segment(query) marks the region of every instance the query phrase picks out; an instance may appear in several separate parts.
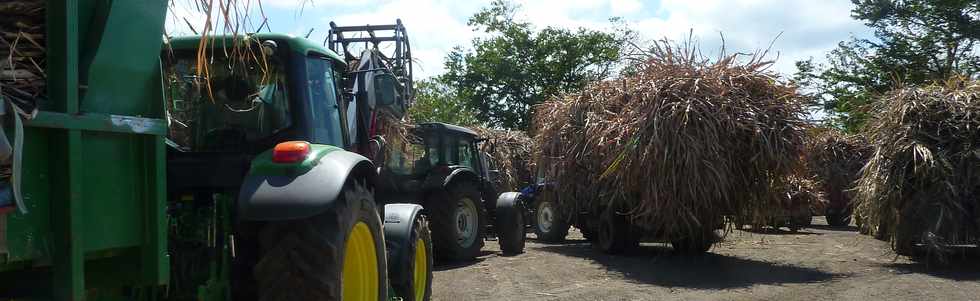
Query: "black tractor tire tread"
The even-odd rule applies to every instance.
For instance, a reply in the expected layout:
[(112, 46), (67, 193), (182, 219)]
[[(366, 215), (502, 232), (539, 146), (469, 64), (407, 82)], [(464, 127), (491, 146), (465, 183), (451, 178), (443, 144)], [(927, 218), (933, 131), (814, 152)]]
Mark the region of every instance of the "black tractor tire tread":
[[(456, 182), (443, 193), (437, 193), (434, 199), (428, 201), (425, 206), (431, 213), (430, 227), (435, 258), (444, 261), (467, 261), (475, 259), (484, 245), (484, 241), (487, 219), (487, 213), (484, 204), (482, 204), (479, 191), (472, 182)], [(478, 213), (478, 222), (476, 238), (470, 247), (462, 247), (457, 244), (455, 234), (455, 222), (453, 214), (458, 201), (464, 196), (473, 201)]]
[(307, 219), (269, 222), (259, 231), (258, 239), (262, 250), (260, 258), (254, 268), (253, 273), (258, 289), (257, 300), (342, 300), (342, 273), (346, 240), (354, 224), (358, 221), (367, 223), (375, 238), (379, 269), (379, 297), (387, 298), (387, 276), (384, 244), (380, 217), (372, 195), (365, 187), (351, 182), (333, 209)]
[(526, 239), (524, 215), (524, 211), (520, 204), (514, 204), (514, 208), (508, 208), (506, 209), (498, 207), (496, 211), (496, 223), (495, 228), (498, 232), (498, 239), (501, 250), (504, 255), (515, 255), (523, 253), (526, 243)]
[[(419, 215), (414, 222), (412, 237), (410, 239), (411, 244), (409, 249), (413, 251), (408, 258), (409, 263), (407, 266), (411, 273), (403, 273), (408, 279), (399, 279), (394, 276), (391, 280), (392, 287), (398, 297), (399, 296), (405, 301), (422, 301), (429, 300), (432, 294), (433, 258), (432, 239), (427, 219), (423, 215)], [(419, 247), (416, 243), (418, 238), (421, 238), (428, 255), (427, 262), (427, 285), (423, 300), (415, 300), (415, 292), (414, 273), (415, 254), (414, 250)]]

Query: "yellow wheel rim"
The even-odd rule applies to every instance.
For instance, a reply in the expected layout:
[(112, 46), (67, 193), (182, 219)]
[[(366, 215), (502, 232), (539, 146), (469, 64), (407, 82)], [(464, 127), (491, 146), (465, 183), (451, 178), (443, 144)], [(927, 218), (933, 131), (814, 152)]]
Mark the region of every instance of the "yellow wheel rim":
[(413, 277), (415, 300), (419, 301), (424, 300), (427, 286), (427, 275), (428, 263), (426, 246), (421, 238), (416, 240), (416, 241)]
[(379, 282), (377, 255), (374, 242), (374, 238), (368, 225), (363, 222), (357, 222), (352, 229), (347, 241), (342, 273), (342, 297), (344, 301), (365, 300), (375, 301), (378, 300)]

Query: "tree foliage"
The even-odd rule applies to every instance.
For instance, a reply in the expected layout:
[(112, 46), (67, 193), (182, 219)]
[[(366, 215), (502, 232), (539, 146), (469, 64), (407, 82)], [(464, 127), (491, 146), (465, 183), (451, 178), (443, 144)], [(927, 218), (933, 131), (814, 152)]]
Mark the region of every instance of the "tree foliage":
[(866, 115), (865, 109), (875, 96), (901, 85), (917, 85), (945, 79), (953, 75), (976, 77), (980, 74), (980, 8), (980, 1), (972, 0), (851, 0), (856, 6), (852, 11), (852, 17), (863, 21), (874, 30), (874, 39), (853, 38), (842, 42), (827, 55), (828, 64), (816, 66), (812, 60), (797, 62), (799, 72), (796, 77), (801, 84), (814, 89), (834, 124), (852, 131), (863, 125)]
[(474, 109), (478, 120), (491, 126), (515, 129), (527, 129), (534, 106), (553, 96), (579, 90), (589, 82), (606, 78), (612, 72), (619, 57), (622, 39), (618, 34), (583, 28), (572, 30), (563, 28), (549, 27), (537, 31), (527, 22), (515, 19), (517, 6), (503, 0), (496, 0), (488, 7), (481, 10), (469, 19), (468, 24), (476, 31), (482, 32), (482, 37), (474, 39), (470, 50), (457, 47), (447, 56), (445, 80), (456, 90), (458, 96)]
[(441, 122), (465, 126), (473, 126), (479, 124), (472, 110), (464, 100), (458, 97), (454, 89), (446, 84), (440, 77), (415, 82), (416, 95), (414, 104), (410, 106), (408, 115), (416, 122)]

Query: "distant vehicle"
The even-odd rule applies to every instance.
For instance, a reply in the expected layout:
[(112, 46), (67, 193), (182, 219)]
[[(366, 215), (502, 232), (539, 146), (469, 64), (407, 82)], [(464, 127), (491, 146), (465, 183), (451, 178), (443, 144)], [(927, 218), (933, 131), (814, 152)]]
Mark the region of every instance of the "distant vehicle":
[(381, 169), (377, 194), (381, 197), (390, 201), (422, 204), (430, 218), (434, 250), (437, 257), (449, 260), (469, 260), (478, 256), (485, 238), (498, 237), (504, 254), (518, 254), (524, 251), (524, 208), (516, 193), (499, 194), (493, 183), (497, 172), (488, 168), (491, 164), (487, 155), (480, 153), (477, 143), (485, 142), (473, 131), (463, 127), (441, 123), (422, 123), (413, 129), (411, 135), (418, 139), (406, 150), (395, 150)]

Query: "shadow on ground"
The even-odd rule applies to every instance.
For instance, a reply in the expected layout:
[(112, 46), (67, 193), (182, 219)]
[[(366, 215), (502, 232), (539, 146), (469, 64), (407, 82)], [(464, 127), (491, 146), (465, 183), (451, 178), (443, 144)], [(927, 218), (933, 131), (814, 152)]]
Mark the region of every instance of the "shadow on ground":
[(466, 261), (454, 261), (438, 260), (434, 263), (433, 270), (436, 271), (443, 271), (466, 267), (478, 264), (486, 260), (488, 255), (497, 254), (497, 253), (492, 251), (486, 250), (481, 250), (479, 255), (475, 259)]
[(796, 232), (784, 230), (780, 228), (776, 229), (768, 227), (757, 228), (753, 227), (749, 227), (747, 228), (739, 229), (739, 230), (755, 234), (766, 235), (822, 235), (822, 233), (815, 232), (811, 231), (807, 231), (807, 229), (802, 229)]
[(891, 263), (883, 265), (886, 267), (897, 270), (902, 273), (918, 273), (951, 280), (962, 281), (976, 281), (980, 280), (980, 254), (977, 251), (964, 253), (949, 259), (947, 263), (943, 264), (932, 262)]
[(627, 279), (641, 283), (651, 284), (668, 287), (678, 287), (702, 289), (723, 289), (747, 287), (759, 284), (781, 284), (825, 282), (844, 275), (830, 273), (810, 268), (785, 265), (709, 253), (697, 256), (672, 255), (672, 248), (664, 245), (644, 245), (623, 255), (616, 256), (604, 254), (592, 249), (590, 244), (579, 244), (553, 245), (542, 246), (539, 250), (588, 259), (605, 266), (611, 271), (620, 273)]
[(833, 231), (840, 231), (857, 232), (858, 228), (856, 226), (852, 225), (843, 226), (839, 226), (819, 225), (815, 224), (808, 227), (809, 228), (822, 230)]
[(562, 245), (577, 244), (588, 243), (588, 240), (584, 239), (568, 238), (560, 242), (548, 242), (535, 238), (529, 235), (525, 240), (529, 243), (534, 243), (550, 245)]

